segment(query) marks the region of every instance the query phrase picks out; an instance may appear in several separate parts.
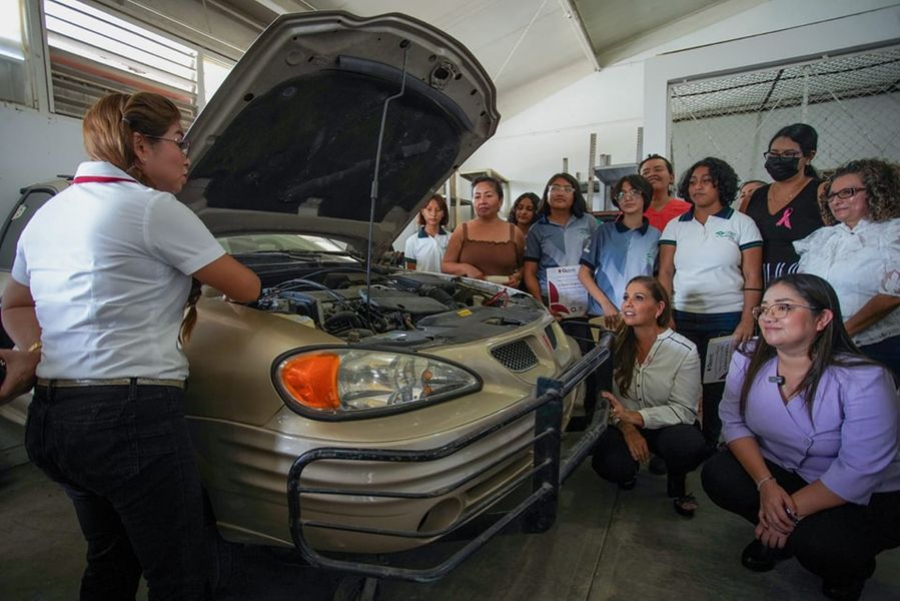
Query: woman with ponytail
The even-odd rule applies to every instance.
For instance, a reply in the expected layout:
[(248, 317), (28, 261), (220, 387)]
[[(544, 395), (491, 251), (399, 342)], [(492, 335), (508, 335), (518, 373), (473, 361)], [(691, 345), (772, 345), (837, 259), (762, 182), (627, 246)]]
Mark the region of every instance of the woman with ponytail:
[(226, 254), (196, 215), (174, 197), (185, 183), (190, 163), (179, 110), (171, 101), (153, 93), (107, 95), (89, 110), (83, 124), (85, 147), (92, 161), (80, 164), (72, 185), (47, 203), (29, 222), (20, 239), (10, 281), (3, 295), (2, 323), (19, 350), (0, 352), (8, 373), (0, 391), (0, 403), (35, 384), (24, 438), (30, 460), (61, 485), (72, 500), (87, 544), (87, 566), (81, 583), (81, 600), (133, 598), (142, 574), (147, 581), (150, 599), (201, 599), (209, 597), (202, 492), (182, 404), (189, 364), (180, 346), (189, 339), (200, 283), (212, 286), (236, 301), (253, 301), (261, 290), (258, 276)]

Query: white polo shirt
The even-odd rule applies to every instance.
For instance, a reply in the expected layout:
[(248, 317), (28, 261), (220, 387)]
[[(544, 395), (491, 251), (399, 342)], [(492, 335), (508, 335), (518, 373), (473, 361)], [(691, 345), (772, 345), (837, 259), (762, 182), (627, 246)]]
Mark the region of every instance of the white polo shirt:
[(224, 251), (194, 213), (172, 195), (146, 187), (112, 165), (101, 161), (80, 164), (74, 184), (43, 205), (30, 221), (19, 240), (11, 277), (29, 288), (35, 301), (37, 317), (42, 329), (43, 357), (37, 368), (38, 377), (69, 379), (147, 378), (184, 379), (188, 374), (188, 361), (177, 345), (177, 337), (191, 283), (190, 275), (223, 255)]
[(422, 271), (441, 273), (441, 262), (449, 241), (449, 235), (444, 228), (440, 227), (438, 235), (432, 237), (426, 233), (424, 226), (418, 229), (417, 233), (410, 236), (405, 243), (404, 262), (415, 264), (415, 270)]
[(676, 246), (674, 258), (675, 272), (673, 286), (673, 307), (677, 310), (699, 314), (734, 312), (742, 312), (744, 301), (744, 281), (741, 267), (743, 250), (763, 245), (760, 233), (754, 221), (746, 215), (727, 207), (718, 213), (708, 217), (706, 223), (702, 224), (694, 218), (693, 208), (679, 217), (668, 222), (658, 244)]

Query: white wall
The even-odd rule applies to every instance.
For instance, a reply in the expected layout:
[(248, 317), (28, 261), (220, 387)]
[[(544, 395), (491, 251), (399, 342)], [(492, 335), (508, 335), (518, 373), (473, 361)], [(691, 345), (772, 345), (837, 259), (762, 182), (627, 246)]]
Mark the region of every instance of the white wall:
[(612, 67), (590, 74), (507, 120), (502, 120), (496, 134), (463, 165), (462, 172), (490, 167), (509, 179), (513, 198), (522, 192), (532, 191), (540, 195), (549, 177), (562, 169), (563, 157), (569, 158), (569, 173), (580, 172), (585, 180), (588, 172), (590, 133), (598, 133), (597, 153), (610, 154), (613, 163), (626, 163), (635, 161), (637, 146), (637, 131), (642, 122), (643, 90), (643, 63), (631, 63)]
[(0, 107), (0, 138), (4, 147), (0, 164), (0, 216), (4, 218), (19, 195), (18, 190), (24, 186), (49, 180), (60, 174), (74, 174), (77, 164), (86, 159), (81, 136), (81, 121), (70, 117), (52, 115), (3, 103)]
[[(516, 98), (499, 98), (500, 110), (509, 109), (514, 116), (502, 120), (496, 135), (463, 165), (462, 171), (492, 168), (509, 179), (513, 197), (524, 191), (541, 192), (548, 177), (562, 168), (562, 157), (569, 157), (569, 171), (587, 176), (589, 134), (598, 133), (597, 153), (612, 154), (612, 164), (632, 162), (636, 158), (638, 126), (644, 126), (644, 153), (668, 154), (667, 86), (669, 81), (719, 72), (737, 71), (785, 61), (798, 56), (819, 56), (838, 49), (882, 42), (900, 35), (900, 3), (888, 0), (770, 0), (694, 33), (666, 42), (598, 72), (566, 78), (567, 73), (556, 73), (515, 91)], [(559, 85), (559, 91), (523, 110), (524, 99), (544, 96), (548, 86)], [(584, 73), (584, 65), (572, 65), (572, 73)]]

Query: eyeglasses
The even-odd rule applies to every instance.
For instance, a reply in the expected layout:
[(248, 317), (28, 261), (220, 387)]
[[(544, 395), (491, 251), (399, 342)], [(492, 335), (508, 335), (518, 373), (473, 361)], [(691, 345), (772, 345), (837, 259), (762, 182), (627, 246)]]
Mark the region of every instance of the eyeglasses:
[(793, 310), (797, 308), (805, 308), (813, 311), (817, 310), (813, 307), (787, 303), (778, 303), (768, 307), (764, 306), (754, 307), (751, 311), (753, 318), (759, 321), (764, 315), (776, 320), (780, 320), (784, 318)]
[(763, 157), (768, 160), (769, 159), (793, 159), (803, 157), (802, 152), (793, 150), (789, 150), (784, 152), (776, 151), (770, 151), (763, 153)]
[(838, 198), (846, 200), (851, 198), (860, 192), (865, 190), (865, 188), (848, 187), (850, 188), (844, 188), (824, 195), (825, 199), (829, 202), (833, 201), (836, 198)]
[(191, 144), (189, 140), (185, 139), (176, 139), (159, 136), (150, 135), (146, 134), (141, 134), (145, 137), (155, 139), (163, 140), (173, 142), (181, 150), (184, 155), (188, 155), (190, 148)]
[(570, 186), (562, 186), (553, 184), (549, 186), (549, 192), (558, 192), (573, 193), (575, 189)]
[(629, 197), (636, 198), (640, 198), (642, 195), (640, 191), (636, 189), (632, 189), (628, 191), (621, 191), (616, 195), (616, 199), (620, 201), (624, 199)]

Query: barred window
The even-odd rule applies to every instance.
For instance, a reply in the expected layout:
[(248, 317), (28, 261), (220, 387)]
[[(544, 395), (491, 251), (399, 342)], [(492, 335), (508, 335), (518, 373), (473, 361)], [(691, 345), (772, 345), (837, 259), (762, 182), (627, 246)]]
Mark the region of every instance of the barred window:
[(54, 112), (80, 118), (95, 101), (111, 92), (149, 91), (168, 97), (177, 105), (188, 122), (193, 120), (198, 110), (199, 53), (193, 49), (145, 28), (76, 0), (44, 0), (44, 9), (50, 60)]
[(28, 65), (26, 61), (26, 35), (24, 6), (22, 2), (7, 1), (0, 3), (0, 99), (32, 107), (36, 106), (36, 99), (33, 93)]

